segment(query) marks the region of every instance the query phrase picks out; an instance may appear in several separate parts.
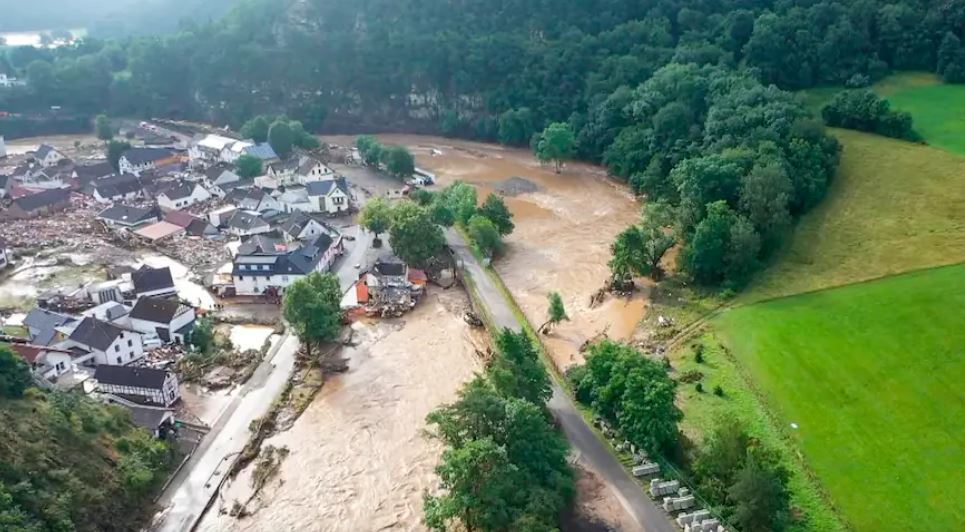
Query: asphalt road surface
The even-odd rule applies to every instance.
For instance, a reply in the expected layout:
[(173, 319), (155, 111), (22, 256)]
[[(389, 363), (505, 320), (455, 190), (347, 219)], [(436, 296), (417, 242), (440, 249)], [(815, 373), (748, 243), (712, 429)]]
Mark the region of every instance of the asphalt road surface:
[[(549, 409), (561, 425), (566, 436), (572, 446), (600, 475), (602, 480), (615, 495), (628, 515), (638, 524), (640, 530), (659, 532), (674, 532), (678, 530), (663, 510), (658, 508), (594, 432), (577, 410), (572, 401), (558, 384), (551, 378), (552, 396), (548, 404)], [(458, 232), (450, 229), (446, 233), (447, 242), (464, 269), (471, 277), (476, 290), (495, 326), (519, 332), (522, 328), (503, 292), (495, 284), (475, 257), (468, 245)]]

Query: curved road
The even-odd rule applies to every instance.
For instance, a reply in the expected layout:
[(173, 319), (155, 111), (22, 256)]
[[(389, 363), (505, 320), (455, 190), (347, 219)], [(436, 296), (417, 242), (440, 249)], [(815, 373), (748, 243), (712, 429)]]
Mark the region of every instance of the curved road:
[[(547, 406), (561, 425), (566, 436), (575, 450), (580, 453), (600, 475), (608, 487), (618, 499), (626, 512), (639, 526), (640, 530), (660, 532), (677, 532), (677, 527), (669, 520), (669, 516), (653, 502), (586, 422), (564, 390), (551, 378), (552, 396)], [(472, 279), (476, 292), (495, 326), (519, 332), (522, 328), (503, 292), (495, 284), (478, 261), (461, 235), (450, 228), (446, 233), (447, 240), (462, 268)]]

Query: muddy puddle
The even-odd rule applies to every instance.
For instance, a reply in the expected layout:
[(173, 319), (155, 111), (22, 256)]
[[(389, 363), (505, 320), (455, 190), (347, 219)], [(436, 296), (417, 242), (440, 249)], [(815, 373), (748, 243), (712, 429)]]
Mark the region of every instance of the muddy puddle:
[(153, 268), (169, 267), (180, 298), (197, 307), (207, 310), (213, 309), (215, 302), (213, 297), (201, 283), (197, 281), (197, 276), (192, 273), (188, 267), (174, 259), (166, 256), (154, 253), (149, 253), (139, 257), (138, 265), (145, 264)]
[(422, 530), (422, 494), (436, 485), (435, 469), (441, 449), (438, 444), (424, 438), (425, 416), (438, 405), (454, 399), (457, 389), (482, 367), (475, 350), (483, 348), (484, 341), (478, 332), (469, 329), (460, 316), (469, 301), (460, 290), (433, 290), (414, 311), (399, 320), (354, 324), (357, 347), (345, 350), (350, 366), (349, 372), (331, 378), (291, 429), (266, 440), (265, 445), (289, 448), (290, 454), (281, 464), (280, 471), (247, 507), (254, 514), (239, 520), (220, 513), (229, 510), (236, 500), (244, 502), (250, 497), (251, 467), (229, 484), (199, 529), (209, 531), (232, 530), (264, 531), (293, 530), (353, 531), (368, 530)]
[(251, 349), (259, 350), (263, 347), (265, 342), (273, 332), (275, 328), (258, 325), (233, 325), (229, 331), (229, 338), (236, 349), (243, 351)]
[(586, 340), (599, 337), (604, 332), (612, 339), (629, 339), (645, 314), (648, 303), (642, 294), (629, 300), (611, 297), (591, 309), (590, 299), (609, 277), (610, 246), (617, 234), (639, 218), (640, 205), (626, 187), (608, 178), (601, 167), (570, 162), (560, 175), (549, 166), (541, 166), (529, 151), (484, 144), (421, 136), (386, 135), (385, 142), (408, 145), (417, 158), (417, 165), (436, 173), (442, 187), (458, 179), (478, 186), (480, 200), (495, 189), (502, 192), (508, 207), (514, 214), (515, 232), (508, 237), (506, 255), (495, 262), (495, 268), (531, 322), (537, 326), (545, 321), (549, 291), (560, 291), (571, 320), (561, 324), (546, 339), (556, 363), (562, 368), (584, 360), (578, 349)]

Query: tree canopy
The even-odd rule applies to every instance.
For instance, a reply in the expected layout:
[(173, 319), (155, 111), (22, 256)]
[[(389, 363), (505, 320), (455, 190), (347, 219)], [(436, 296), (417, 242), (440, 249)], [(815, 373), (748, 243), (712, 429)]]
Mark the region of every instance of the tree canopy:
[(574, 155), (576, 143), (575, 136), (571, 126), (566, 123), (557, 122), (547, 126), (540, 135), (536, 142), (535, 151), (538, 158), (543, 162), (552, 161), (556, 172), (559, 173), (563, 165), (564, 161), (570, 159)]
[(100, 114), (95, 119), (95, 134), (98, 139), (107, 141), (113, 138), (114, 134), (113, 128), (108, 117), (104, 114)]
[(512, 218), (512, 214), (508, 209), (502, 197), (493, 193), (490, 193), (478, 210), (479, 214), (489, 219), (497, 228), (500, 234), (504, 236), (512, 233), (515, 227)]
[(237, 170), (239, 176), (243, 178), (252, 178), (262, 175), (263, 169), (263, 165), (261, 159), (252, 155), (244, 154), (237, 159), (235, 163)]
[(294, 282), (285, 290), (283, 302), (283, 316), (310, 351), (313, 344), (332, 340), (338, 337), (340, 331), (342, 314), (340, 309), (341, 291), (338, 278), (334, 274), (313, 272), (307, 276)]
[(408, 264), (415, 266), (423, 266), (433, 257), (442, 250), (445, 243), (445, 239), (441, 229), (435, 222), (427, 209), (409, 201), (403, 201), (393, 208), (390, 232), (390, 241), (393, 249), (397, 255)]
[(375, 234), (376, 238), (390, 228), (393, 215), (391, 205), (383, 198), (377, 197), (368, 201), (361, 210), (359, 218), (359, 223), (364, 227)]
[(447, 445), (437, 470), (443, 491), (425, 498), (425, 522), (431, 529), (448, 530), (453, 522), (459, 522), (466, 530), (555, 530), (561, 513), (574, 496), (573, 474), (567, 462), (567, 446), (562, 436), (553, 426), (543, 404), (551, 395), (549, 378), (539, 360), (535, 344), (525, 332), (516, 333), (504, 328), (495, 338), (496, 351), (486, 374), (475, 378), (462, 388), (456, 401), (433, 411), (427, 418), (432, 435)]
[(578, 397), (590, 404), (597, 413), (619, 428), (629, 441), (653, 453), (674, 451), (679, 435), (677, 424), (682, 418), (682, 414), (675, 404), (675, 382), (669, 378), (665, 366), (627, 345), (606, 340), (590, 346), (585, 369), (576, 385)]

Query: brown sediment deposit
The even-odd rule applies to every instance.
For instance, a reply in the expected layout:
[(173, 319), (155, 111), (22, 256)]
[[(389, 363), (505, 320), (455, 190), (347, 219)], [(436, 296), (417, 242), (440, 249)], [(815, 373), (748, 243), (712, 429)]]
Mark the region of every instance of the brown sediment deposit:
[(617, 234), (639, 219), (640, 206), (627, 187), (609, 178), (602, 167), (570, 162), (559, 175), (550, 165), (542, 166), (527, 150), (422, 136), (384, 135), (384, 142), (409, 146), (416, 156), (418, 166), (435, 173), (442, 186), (461, 180), (478, 186), (480, 201), (492, 191), (507, 193), (505, 202), (514, 215), (515, 232), (506, 239), (506, 254), (494, 262), (494, 267), (532, 324), (536, 327), (546, 320), (548, 292), (559, 291), (571, 320), (558, 325), (544, 338), (559, 369), (584, 361), (579, 349), (586, 340), (605, 334), (612, 339), (629, 339), (645, 313), (648, 303), (644, 293), (639, 293), (628, 299), (608, 295), (601, 305), (590, 305), (591, 296), (603, 286), (609, 276), (610, 246)]
[(354, 324), (356, 345), (342, 352), (350, 364), (349, 372), (331, 378), (291, 428), (268, 439), (264, 444), (292, 450), (276, 474), (246, 508), (247, 516), (239, 519), (227, 515), (236, 501), (246, 502), (251, 494), (251, 466), (227, 486), (199, 529), (267, 531), (288, 530), (422, 530), (422, 493), (436, 487), (435, 467), (441, 452), (441, 445), (425, 436), (425, 416), (439, 405), (454, 400), (458, 388), (482, 368), (476, 350), (486, 350), (483, 333), (472, 330), (461, 319), (469, 300), (461, 290), (432, 290), (413, 312), (398, 320)]

